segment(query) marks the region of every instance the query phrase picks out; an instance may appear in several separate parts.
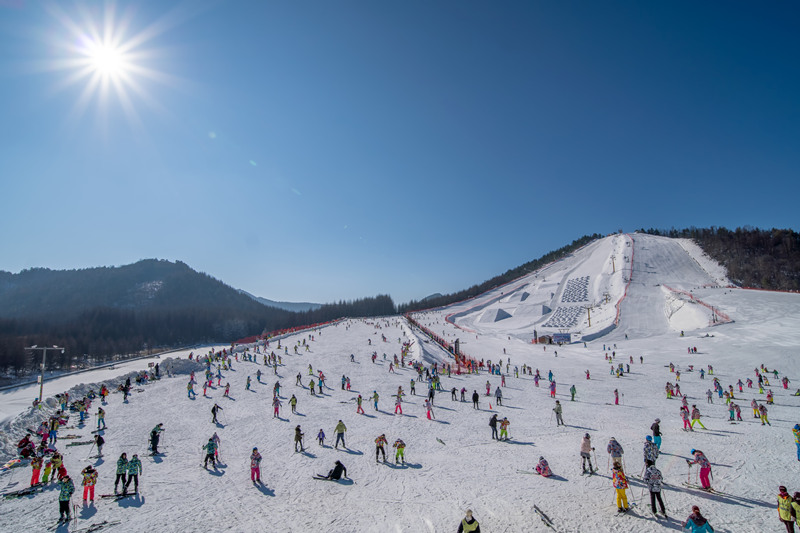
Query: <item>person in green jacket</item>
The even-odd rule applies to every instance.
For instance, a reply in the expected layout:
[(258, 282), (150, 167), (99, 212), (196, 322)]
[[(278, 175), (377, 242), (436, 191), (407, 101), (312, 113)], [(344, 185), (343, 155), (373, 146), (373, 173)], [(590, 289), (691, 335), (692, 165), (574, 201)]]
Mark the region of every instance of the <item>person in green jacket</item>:
[(121, 480), (123, 486), (123, 490), (125, 489), (126, 481), (127, 466), (128, 462), (127, 458), (126, 453), (122, 453), (120, 457), (117, 462), (116, 477), (114, 488), (114, 492), (117, 493), (117, 488)]
[(138, 477), (142, 472), (142, 464), (137, 455), (135, 453), (131, 459), (128, 463), (127, 468), (128, 477), (123, 489), (123, 495), (127, 494), (127, 490), (132, 480), (134, 481), (134, 492), (138, 494)]
[(60, 517), (59, 522), (69, 522), (70, 518), (70, 499), (75, 490), (74, 483), (67, 474), (58, 482), (59, 490), (59, 497), (58, 495)]
[(335, 444), (335, 448), (338, 449), (338, 444), (341, 440), (343, 447), (346, 448), (346, 444), (345, 442), (344, 435), (347, 429), (344, 423), (340, 420), (335, 428), (336, 438)]
[(206, 452), (204, 463), (204, 468), (208, 469), (206, 468), (210, 459), (212, 467), (216, 468), (215, 455), (216, 445), (213, 439), (214, 438), (210, 438), (207, 444), (204, 445), (203, 448)]

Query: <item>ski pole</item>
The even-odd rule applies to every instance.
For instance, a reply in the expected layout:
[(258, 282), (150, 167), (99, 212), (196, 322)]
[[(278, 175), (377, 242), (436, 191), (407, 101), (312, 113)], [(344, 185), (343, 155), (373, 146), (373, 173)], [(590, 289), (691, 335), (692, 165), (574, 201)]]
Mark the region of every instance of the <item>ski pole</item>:
[(94, 448), (96, 444), (97, 443), (93, 443), (86, 458), (87, 461), (91, 456), (92, 451)]

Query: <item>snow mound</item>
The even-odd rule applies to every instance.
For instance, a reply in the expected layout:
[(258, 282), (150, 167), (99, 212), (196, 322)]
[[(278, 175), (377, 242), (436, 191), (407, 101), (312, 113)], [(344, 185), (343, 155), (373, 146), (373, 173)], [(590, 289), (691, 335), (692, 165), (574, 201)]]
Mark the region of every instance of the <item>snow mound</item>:
[(485, 323), (489, 322), (490, 323), (498, 322), (502, 320), (507, 319), (513, 316), (501, 308), (493, 308), (485, 311), (481, 316), (479, 320), (480, 322)]

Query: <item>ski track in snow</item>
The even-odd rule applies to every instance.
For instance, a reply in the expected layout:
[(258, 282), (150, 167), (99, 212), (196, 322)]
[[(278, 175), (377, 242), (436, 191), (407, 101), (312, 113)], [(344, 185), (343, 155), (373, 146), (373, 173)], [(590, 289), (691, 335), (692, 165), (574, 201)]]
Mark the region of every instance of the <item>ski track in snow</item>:
[[(449, 360), (447, 353), (399, 318), (353, 320), (287, 337), (281, 342), (291, 348), (279, 368), (283, 406), (280, 420), (271, 416), (272, 370), (256, 363), (239, 362), (205, 398), (187, 399), (186, 384), (190, 367), (202, 377), (202, 366), (183, 360), (173, 362), (177, 375), (150, 384), (123, 404), (121, 394), (111, 394), (107, 407), (104, 458), (87, 460), (88, 447), (63, 447), (66, 467), (77, 484), (73, 502), (81, 504), (80, 470), (91, 462), (100, 472), (96, 495), (112, 493), (116, 460), (121, 452), (138, 453), (143, 463), (139, 497), (98, 501), (80, 510), (79, 528), (108, 519), (122, 521), (102, 532), (229, 531), (453, 532), (469, 507), (486, 532), (551, 531), (532, 510), (535, 503), (551, 518), (558, 532), (654, 532), (676, 530), (696, 503), (717, 530), (740, 533), (783, 530), (775, 515), (777, 486), (785, 483), (791, 492), (800, 489), (800, 470), (790, 429), (799, 417), (800, 398), (790, 395), (800, 384), (800, 360), (796, 355), (800, 332), (800, 295), (699, 287), (708, 277), (683, 249), (658, 238), (635, 235), (634, 282), (623, 305), (620, 327), (602, 339), (559, 347), (534, 345), (519, 331), (523, 321), (482, 323), (475, 318), (486, 309), (467, 311), (483, 301), (506, 306), (514, 316), (527, 303), (540, 301), (542, 279), (554, 282), (590, 275), (589, 295), (596, 295), (598, 286), (622, 288), (620, 263), (627, 239), (615, 235), (512, 285), (530, 293), (514, 302), (499, 289), (465, 303), (414, 315), (422, 324), (449, 340), (461, 339), (466, 353), (492, 360), (511, 358), (512, 366), (531, 365), (545, 376), (537, 389), (531, 377), (508, 377), (502, 407), (484, 395), (487, 378), (494, 390), (500, 383), (499, 376), (445, 376), (435, 399), (435, 422), (425, 419), (424, 383), (402, 405), (407, 416), (394, 416), (394, 395), (400, 385), (408, 395), (412, 372), (406, 367), (389, 374), (389, 360), (401, 351), (398, 339), (415, 341), (411, 356), (426, 362)], [(704, 392), (713, 384), (686, 366), (712, 364), (723, 386), (754, 376), (753, 368), (762, 363), (793, 380), (788, 392), (772, 380), (776, 405), (768, 407), (772, 426), (762, 427), (748, 408), (757, 388), (736, 396), (745, 422), (731, 425), (721, 399), (707, 405)], [(654, 283), (672, 283), (725, 310), (736, 322), (714, 327), (701, 324), (681, 338), (663, 315), (665, 293)], [(57, 489), (50, 488), (33, 496), (0, 502), (0, 531), (42, 531), (57, 521)], [(657, 463), (667, 484), (664, 494), (671, 522), (653, 520), (641, 480), (643, 440), (656, 416), (662, 420), (663, 452)], [(623, 445), (632, 494), (639, 504), (630, 516), (617, 516), (605, 448), (612, 435)], [(667, 400), (662, 389), (675, 378), (666, 367), (671, 361), (682, 369), (681, 388), (702, 411), (708, 431), (682, 432), (678, 399)], [(691, 448), (703, 449), (714, 465), (714, 487), (730, 495), (708, 494), (680, 485), (687, 480), (686, 459)], [(12, 440), (20, 439), (23, 427), (34, 427), (36, 417), (13, 402), (0, 408)], [(579, 442), (586, 431), (592, 435), (599, 470), (596, 476), (580, 476)], [(215, 431), (220, 435), (222, 466), (204, 471), (202, 446)], [(555, 427), (547, 384), (547, 370), (553, 370), (567, 427)], [(634, 358), (630, 376), (611, 377), (602, 344), (617, 344), (615, 364)], [(488, 422), (492, 412), (509, 417), (511, 442), (492, 442)], [(354, 485), (314, 480), (312, 474), (326, 474), (337, 458), (345, 464)], [(31, 468), (17, 468), (0, 474), (0, 490), (25, 487)], [(308, 392), (308, 364), (325, 372), (329, 388), (314, 398)], [(148, 432), (160, 421), (165, 425), (161, 457), (147, 456)], [(249, 476), (249, 453), (255, 445), (261, 453), (263, 489), (252, 485)], [(376, 464), (374, 439), (383, 432), (388, 438), (387, 464)], [(531, 471), (542, 454), (556, 475), (549, 479), (517, 472)], [(340, 418), (347, 424), (347, 449), (334, 450), (334, 427)], [(394, 466), (392, 444), (397, 437), (406, 441), (406, 467)], [(294, 453), (293, 433), (299, 423), (305, 434), (306, 454)], [(292, 355), (291, 347), (310, 333), (316, 336), (310, 351)], [(604, 278), (597, 273), (606, 268), (611, 253), (617, 253), (617, 274)], [(111, 378), (105, 370), (79, 376), (86, 384)], [(93, 415), (84, 427), (65, 431), (87, 438), (96, 423)], [(449, 389), (467, 387), (467, 402), (451, 401)], [(221, 428), (212, 424), (210, 409), (215, 402), (222, 406)], [(630, 316), (639, 313), (663, 314), (654, 324)], [(467, 333), (444, 320), (456, 312), (455, 321), (478, 332)], [(357, 415), (354, 396), (362, 393), (366, 415)], [(479, 412), (469, 402), (473, 389), (482, 394)], [(341, 374), (351, 377), (353, 391), (341, 391)], [(369, 397), (374, 389), (380, 394), (379, 412), (375, 412)], [(293, 415), (287, 400), (296, 393), (298, 414)], [(613, 389), (619, 389), (624, 405), (613, 406)], [(560, 299), (561, 289), (549, 285), (544, 292)], [(326, 447), (317, 445), (316, 434), (323, 427)], [(222, 398), (225, 381), (231, 384), (231, 399)], [(573, 383), (579, 391), (571, 403), (568, 390)], [(246, 376), (251, 375), (253, 391), (245, 391)], [(254, 379), (257, 368), (263, 370), (262, 384)], [(296, 373), (301, 372), (303, 387), (295, 386)], [(697, 346), (699, 354), (688, 355), (687, 346)], [(374, 365), (369, 356), (374, 349), (379, 355)], [(61, 525), (59, 533), (75, 528)]]

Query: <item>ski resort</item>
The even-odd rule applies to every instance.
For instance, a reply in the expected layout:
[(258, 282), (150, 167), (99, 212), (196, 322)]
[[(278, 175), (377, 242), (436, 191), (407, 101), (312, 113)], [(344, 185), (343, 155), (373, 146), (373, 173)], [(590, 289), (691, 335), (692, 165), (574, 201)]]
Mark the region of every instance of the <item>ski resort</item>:
[[(402, 316), (343, 320), (246, 344), (204, 347), (48, 380), (40, 408), (31, 405), (40, 390), (34, 384), (1, 392), (2, 469), (1, 531), (255, 531), (429, 532), (470, 531), (476, 521), (482, 532), (682, 531), (689, 515), (718, 532), (742, 533), (783, 530), (778, 515), (779, 487), (800, 492), (800, 358), (800, 295), (733, 288), (723, 269), (690, 241), (636, 233), (612, 235), (592, 242), (564, 258), (464, 302)], [(30, 446), (45, 453), (36, 472), (31, 464)]]

